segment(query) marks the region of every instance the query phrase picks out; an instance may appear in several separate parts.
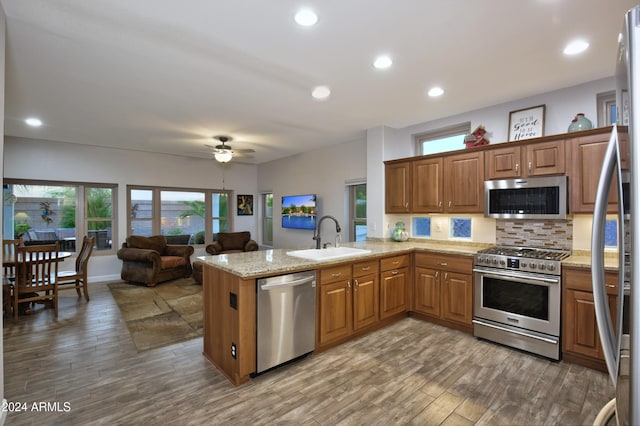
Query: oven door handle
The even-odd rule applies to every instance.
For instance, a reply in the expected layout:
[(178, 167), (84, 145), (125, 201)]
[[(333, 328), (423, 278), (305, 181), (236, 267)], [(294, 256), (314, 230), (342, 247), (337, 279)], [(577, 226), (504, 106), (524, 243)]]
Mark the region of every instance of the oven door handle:
[(481, 268), (473, 268), (473, 272), (477, 272), (482, 274), (485, 276), (499, 279), (510, 278), (514, 278), (519, 279), (523, 281), (535, 281), (547, 283), (552, 284), (560, 284), (560, 278), (543, 277), (535, 275), (528, 275), (512, 271), (504, 272)]

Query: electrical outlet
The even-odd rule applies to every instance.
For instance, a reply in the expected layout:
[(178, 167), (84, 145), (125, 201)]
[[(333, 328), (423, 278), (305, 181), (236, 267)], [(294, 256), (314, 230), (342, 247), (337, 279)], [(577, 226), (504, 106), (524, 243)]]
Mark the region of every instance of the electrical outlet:
[(237, 353), (236, 344), (232, 342), (231, 347), (231, 355), (233, 359), (236, 359), (237, 355)]

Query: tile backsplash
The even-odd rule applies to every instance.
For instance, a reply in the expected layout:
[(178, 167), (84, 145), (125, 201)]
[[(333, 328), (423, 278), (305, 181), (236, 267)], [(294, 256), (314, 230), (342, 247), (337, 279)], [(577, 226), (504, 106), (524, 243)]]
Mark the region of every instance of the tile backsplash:
[(572, 250), (573, 238), (573, 219), (561, 220), (545, 220), (538, 221), (529, 219), (525, 220), (496, 219), (496, 244), (501, 245), (505, 245), (527, 247), (534, 247), (567, 250)]

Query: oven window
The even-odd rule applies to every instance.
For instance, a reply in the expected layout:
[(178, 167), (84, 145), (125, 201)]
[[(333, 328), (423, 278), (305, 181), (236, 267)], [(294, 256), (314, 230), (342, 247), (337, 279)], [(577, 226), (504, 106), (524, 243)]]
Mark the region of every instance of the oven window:
[(486, 277), (482, 277), (483, 299), (483, 307), (516, 314), (529, 317), (545, 320), (549, 320), (549, 291), (548, 287), (544, 286), (522, 283)]

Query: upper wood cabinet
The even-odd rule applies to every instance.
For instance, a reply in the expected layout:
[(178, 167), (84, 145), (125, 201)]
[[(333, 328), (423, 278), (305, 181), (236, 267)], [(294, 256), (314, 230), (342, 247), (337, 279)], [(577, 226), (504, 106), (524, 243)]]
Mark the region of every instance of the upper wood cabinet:
[(411, 203), (411, 211), (417, 213), (444, 212), (443, 175), (443, 157), (438, 157), (412, 161), (412, 173), (413, 179)]
[[(600, 132), (578, 137), (570, 141), (572, 153), (570, 172), (570, 197), (572, 213), (593, 213), (594, 209), (598, 183), (603, 160), (610, 137), (610, 128), (605, 128)], [(619, 139), (621, 147), (621, 165), (623, 169), (628, 169), (628, 135), (625, 128), (619, 131)], [(616, 189), (617, 181), (614, 176), (608, 204), (608, 212), (616, 212), (618, 198)]]
[(484, 157), (483, 152), (472, 151), (467, 153), (452, 155), (444, 157), (443, 169), (444, 175), (443, 181), (444, 185), (444, 211), (448, 213), (466, 212), (467, 213), (478, 213), (483, 212), (484, 204)]
[(410, 201), (412, 193), (412, 161), (403, 161), (405, 162), (395, 163), (385, 165), (385, 213), (409, 213), (411, 206)]
[(565, 150), (566, 140), (560, 140), (515, 146), (507, 146), (493, 149), (485, 151), (486, 164), (486, 180), (564, 174), (566, 170)]

